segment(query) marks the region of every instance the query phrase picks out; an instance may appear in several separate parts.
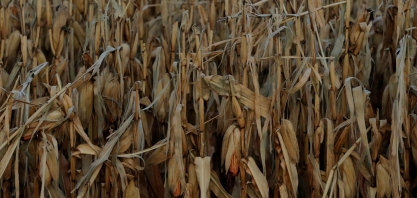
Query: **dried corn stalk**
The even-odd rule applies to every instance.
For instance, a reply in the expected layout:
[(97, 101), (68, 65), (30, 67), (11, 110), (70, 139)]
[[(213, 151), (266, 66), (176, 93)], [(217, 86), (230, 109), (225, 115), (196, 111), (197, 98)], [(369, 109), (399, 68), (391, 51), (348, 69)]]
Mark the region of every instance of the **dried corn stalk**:
[(56, 0), (4, 1), (0, 2), (0, 195), (4, 197), (208, 197), (212, 194), (218, 197), (411, 197), (416, 188), (417, 140), (417, 124), (416, 31), (417, 19), (413, 1), (319, 1), (247, 1), (243, 0), (175, 1)]

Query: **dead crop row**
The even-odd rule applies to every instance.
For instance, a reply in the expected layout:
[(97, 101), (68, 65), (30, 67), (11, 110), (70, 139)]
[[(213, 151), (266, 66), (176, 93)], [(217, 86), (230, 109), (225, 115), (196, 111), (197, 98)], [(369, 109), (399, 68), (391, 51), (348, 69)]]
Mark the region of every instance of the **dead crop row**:
[(417, 13), (415, 1), (408, 0), (105, 0), (0, 0), (0, 197), (182, 197), (186, 198), (205, 197), (413, 197), (417, 192), (417, 88), (416, 65)]

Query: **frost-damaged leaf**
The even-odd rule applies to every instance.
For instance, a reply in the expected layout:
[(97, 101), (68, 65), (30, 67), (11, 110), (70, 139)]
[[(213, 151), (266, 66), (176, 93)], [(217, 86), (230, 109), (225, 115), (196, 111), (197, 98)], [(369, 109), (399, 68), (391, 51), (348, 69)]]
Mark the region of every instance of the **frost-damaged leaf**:
[(210, 163), (211, 157), (206, 157), (202, 158), (200, 157), (196, 157), (194, 160), (195, 166), (195, 170), (200, 188), (200, 197), (202, 198), (206, 198), (207, 196), (210, 180)]
[(248, 160), (244, 159), (241, 160), (248, 166), (248, 169), (250, 172), (255, 181), (259, 191), (260, 191), (260, 193), (264, 198), (269, 196), (269, 190), (268, 183), (265, 176), (262, 173), (258, 167), (256, 163), (252, 157), (249, 157)]

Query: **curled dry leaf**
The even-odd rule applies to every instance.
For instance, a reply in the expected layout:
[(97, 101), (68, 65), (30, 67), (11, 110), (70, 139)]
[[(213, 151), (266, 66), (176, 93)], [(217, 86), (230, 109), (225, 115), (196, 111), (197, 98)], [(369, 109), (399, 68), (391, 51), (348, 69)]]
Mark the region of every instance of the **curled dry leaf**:
[(166, 196), (205, 197), (209, 188), (215, 197), (267, 197), (271, 195), (285, 197), (390, 197), (411, 196), (416, 189), (415, 180), (417, 157), (417, 94), (416, 55), (417, 21), (413, 1), (389, 1), (380, 5), (374, 0), (356, 1), (317, 0), (301, 1), (206, 1), (202, 2), (176, 1), (145, 1), (21, 0), (0, 2), (0, 193), (2, 197), (27, 197), (31, 195), (55, 197), (162, 197)]
[(101, 151), (101, 148), (97, 146), (94, 146), (95, 149), (93, 149), (90, 145), (86, 144), (80, 144), (76, 149), (77, 151), (72, 153), (73, 156), (78, 156), (79, 154), (96, 155), (97, 155), (97, 152), (95, 151)]

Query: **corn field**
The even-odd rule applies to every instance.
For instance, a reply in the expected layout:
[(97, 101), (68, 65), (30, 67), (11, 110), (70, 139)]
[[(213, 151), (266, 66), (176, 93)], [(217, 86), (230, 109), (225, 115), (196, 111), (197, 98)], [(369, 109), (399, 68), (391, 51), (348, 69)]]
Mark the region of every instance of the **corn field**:
[(141, 197), (148, 198), (179, 197), (189, 198), (200, 197), (342, 197), (412, 197), (417, 194), (417, 71), (417, 17), (416, 2), (411, 0), (145, 0), (0, 0), (0, 197), (72, 197)]

